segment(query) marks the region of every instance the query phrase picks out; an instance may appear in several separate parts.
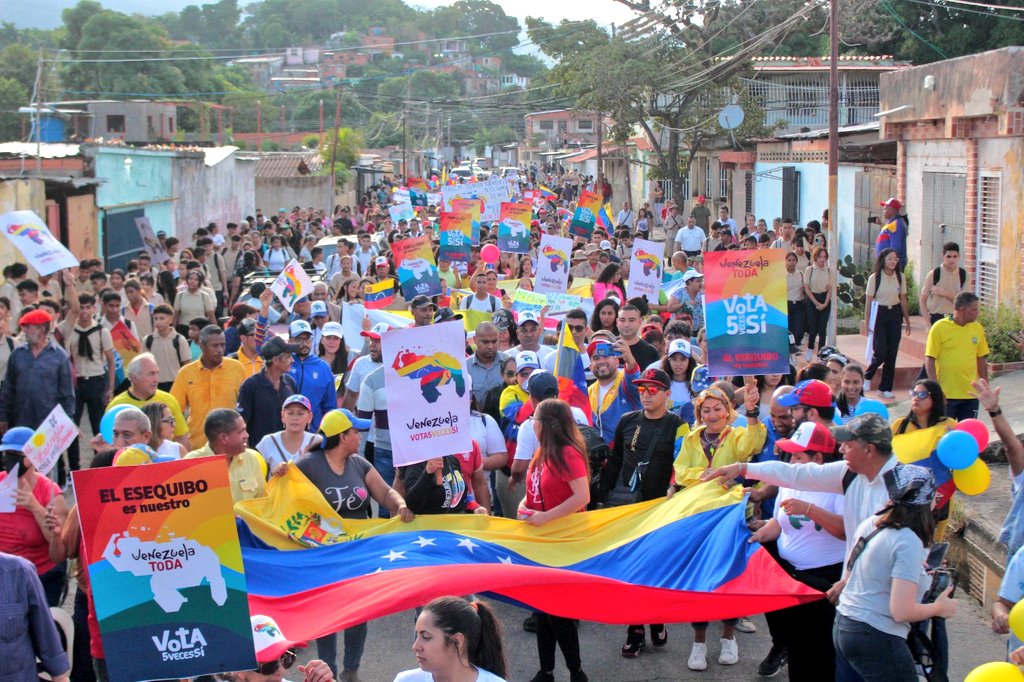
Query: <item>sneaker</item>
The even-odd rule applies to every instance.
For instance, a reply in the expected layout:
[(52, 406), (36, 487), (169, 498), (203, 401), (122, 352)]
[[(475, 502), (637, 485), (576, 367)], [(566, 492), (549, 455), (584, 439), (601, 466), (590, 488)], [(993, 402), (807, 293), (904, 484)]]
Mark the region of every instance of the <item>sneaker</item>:
[(773, 645), (764, 660), (759, 664), (757, 673), (761, 676), (768, 678), (773, 677), (778, 674), (788, 661), (788, 652), (786, 647)]
[(695, 671), (702, 671), (707, 669), (707, 660), (706, 655), (707, 651), (705, 643), (698, 643), (694, 642), (687, 663), (688, 668)]
[(664, 647), (667, 643), (667, 630), (664, 624), (653, 624), (650, 626), (651, 632), (651, 638), (653, 646), (658, 647)]
[(339, 682), (361, 682), (357, 671), (343, 671), (339, 679)]
[(880, 391), (879, 394), (882, 398), (887, 399), (892, 399), (896, 396), (890, 391)]
[(529, 682), (554, 682), (554, 677), (553, 672), (538, 671), (538, 672)]
[(523, 622), (523, 630), (530, 633), (536, 633), (537, 629), (537, 625), (535, 616), (531, 614)]
[(757, 633), (757, 627), (746, 617), (740, 617), (735, 626), (736, 630), (743, 633)]
[(642, 650), (645, 648), (645, 631), (642, 625), (638, 628), (630, 628), (628, 632), (626, 642), (621, 649), (621, 655), (625, 658), (637, 658)]
[(738, 663), (738, 646), (735, 639), (723, 639), (721, 641), (721, 650), (718, 662), (722, 665), (732, 665)]
[(589, 679), (582, 669), (575, 671), (570, 671), (570, 682), (589, 682)]

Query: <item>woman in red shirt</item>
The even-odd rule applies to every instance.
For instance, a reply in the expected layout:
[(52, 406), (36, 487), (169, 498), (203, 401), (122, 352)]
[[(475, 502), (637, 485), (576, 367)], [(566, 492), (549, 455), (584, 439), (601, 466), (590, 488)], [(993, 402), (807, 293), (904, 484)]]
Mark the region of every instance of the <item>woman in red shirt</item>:
[(42, 582), (49, 606), (57, 606), (66, 580), (66, 564), (50, 560), (49, 545), (53, 533), (46, 525), (47, 512), (50, 507), (62, 524), (67, 514), (67, 507), (59, 485), (39, 474), (31, 462), (23, 453), (24, 446), (34, 433), (32, 429), (25, 427), (14, 427), (7, 431), (0, 442), (3, 470), (0, 474), (1, 482), (17, 467), (18, 475), (15, 512), (4, 515), (0, 528), (0, 551), (19, 556), (33, 563)]
[[(584, 439), (576, 424), (567, 402), (553, 398), (541, 401), (534, 414), (534, 427), (539, 446), (529, 466), (526, 478), (526, 495), (518, 510), (518, 516), (530, 525), (540, 526), (573, 513), (584, 511), (590, 500), (590, 474)], [(582, 670), (578, 634), (573, 620), (535, 612), (537, 643), (541, 669), (530, 682), (553, 682), (556, 642), (561, 649), (570, 673), (570, 682), (587, 682), (588, 678)]]

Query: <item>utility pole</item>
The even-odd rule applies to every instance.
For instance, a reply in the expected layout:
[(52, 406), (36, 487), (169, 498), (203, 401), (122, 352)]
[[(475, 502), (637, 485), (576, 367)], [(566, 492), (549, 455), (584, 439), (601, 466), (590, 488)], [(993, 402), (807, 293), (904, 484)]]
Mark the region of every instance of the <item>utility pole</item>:
[(324, 140), (324, 102), (322, 98), (319, 101), (319, 132), (320, 144), (322, 147)]
[[(328, 211), (330, 211), (333, 220), (334, 200), (336, 192), (336, 177), (335, 168), (340, 129), (341, 101), (343, 87), (339, 87), (339, 90), (336, 96), (336, 104), (335, 121), (333, 137), (330, 169), (331, 179), (331, 195), (328, 204)], [(322, 99), (321, 101), (321, 122), (322, 120)]]
[(402, 124), (403, 131), (402, 154), (402, 176), (407, 178), (408, 151), (407, 116), (407, 103), (403, 101)]
[(35, 122), (34, 131), (36, 139), (36, 169), (37, 175), (41, 175), (42, 168), (41, 145), (41, 87), (43, 64), (43, 55), (42, 48), (40, 48), (39, 55), (37, 62), (37, 71), (34, 86), (34, 91), (33, 95)]
[(280, 107), (281, 131), (282, 134), (281, 139), (283, 145), (286, 130), (286, 113), (285, 106), (283, 103)]
[(451, 116), (449, 116), (447, 122), (447, 135), (446, 137), (448, 149), (448, 154), (446, 155), (446, 159), (449, 164), (450, 165), (454, 158), (454, 147), (451, 135)]
[(261, 104), (261, 100), (257, 100), (256, 105), (256, 120), (257, 134), (256, 141), (257, 151), (261, 153), (262, 151), (262, 146), (261, 113), (262, 109)]
[[(838, 261), (839, 250), (838, 235), (838, 211), (837, 202), (839, 147), (838, 122), (839, 118), (838, 103), (839, 86), (838, 67), (839, 45), (839, 15), (838, 0), (830, 0), (829, 14), (830, 34), (830, 47), (828, 131), (829, 140), (828, 159), (828, 208), (829, 212), (826, 241), (830, 254)], [(828, 340), (831, 345), (836, 344), (836, 325), (838, 304), (837, 295), (837, 267), (829, 268), (831, 274), (829, 283), (832, 303), (830, 310), (828, 328)]]
[(603, 194), (599, 188), (603, 187), (602, 178), (603, 180), (603, 163), (602, 142), (603, 134), (602, 130), (603, 126), (603, 114), (599, 111), (597, 114), (597, 150), (597, 173), (595, 179), (595, 190), (602, 195), (602, 206), (603, 204)]

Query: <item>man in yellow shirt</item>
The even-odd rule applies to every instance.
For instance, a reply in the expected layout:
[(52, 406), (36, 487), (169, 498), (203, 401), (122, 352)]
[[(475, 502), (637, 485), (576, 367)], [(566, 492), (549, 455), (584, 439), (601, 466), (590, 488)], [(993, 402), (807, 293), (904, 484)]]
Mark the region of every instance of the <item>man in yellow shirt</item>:
[(247, 378), (259, 373), (266, 363), (257, 349), (256, 333), (257, 321), (249, 318), (242, 320), (238, 327), (240, 345), (238, 351), (227, 357), (238, 360), (243, 365)]
[(186, 415), (190, 434), (189, 438), (190, 448), (201, 448), (208, 441), (203, 429), (208, 412), (217, 408), (232, 408), (236, 406), (240, 388), (246, 377), (245, 370), (239, 361), (224, 357), (225, 341), (223, 331), (215, 325), (208, 325), (201, 330), (199, 337), (201, 355), (199, 359), (182, 367), (170, 391)]
[(266, 462), (258, 452), (246, 447), (248, 438), (245, 422), (235, 410), (226, 408), (217, 408), (211, 410), (204, 421), (204, 431), (207, 441), (204, 446), (188, 453), (185, 459), (215, 456), (227, 456), (229, 477), (233, 502), (266, 496), (265, 488), (268, 470)]
[(107, 409), (122, 404), (130, 405), (141, 408), (148, 403), (157, 402), (166, 405), (170, 410), (175, 422), (175, 441), (189, 449), (189, 429), (177, 399), (169, 393), (158, 389), (160, 368), (153, 354), (146, 352), (138, 355), (129, 362), (126, 371), (130, 384), (128, 389), (114, 397), (108, 405)]
[(984, 328), (977, 321), (979, 313), (979, 298), (972, 292), (962, 292), (955, 297), (953, 314), (936, 322), (929, 331), (926, 346), (926, 369), (928, 378), (939, 383), (946, 397), (946, 416), (959, 420), (977, 417), (979, 401), (973, 397), (971, 383), (977, 379), (988, 379), (987, 368), (987, 357), (989, 350)]

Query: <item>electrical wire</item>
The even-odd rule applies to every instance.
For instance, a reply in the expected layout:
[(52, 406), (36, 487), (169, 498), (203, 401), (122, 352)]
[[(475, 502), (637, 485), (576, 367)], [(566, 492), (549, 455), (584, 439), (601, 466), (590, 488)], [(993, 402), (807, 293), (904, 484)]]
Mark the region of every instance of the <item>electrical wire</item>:
[(1013, 21), (1024, 22), (1024, 17), (1011, 16), (985, 11), (970, 9), (963, 7), (951, 7), (939, 4), (931, 0), (906, 0), (906, 1), (930, 7), (934, 9), (943, 10), (949, 12), (962, 12), (992, 18), (1009, 20)]

